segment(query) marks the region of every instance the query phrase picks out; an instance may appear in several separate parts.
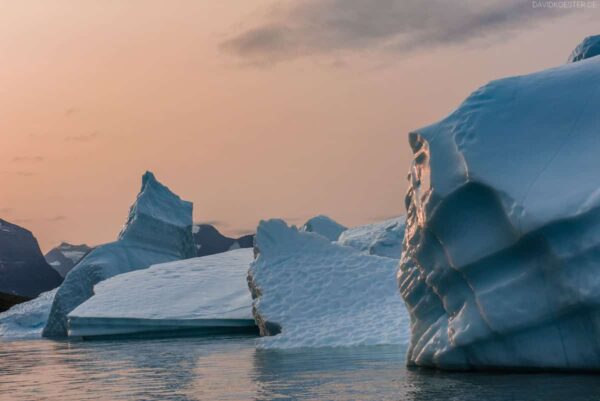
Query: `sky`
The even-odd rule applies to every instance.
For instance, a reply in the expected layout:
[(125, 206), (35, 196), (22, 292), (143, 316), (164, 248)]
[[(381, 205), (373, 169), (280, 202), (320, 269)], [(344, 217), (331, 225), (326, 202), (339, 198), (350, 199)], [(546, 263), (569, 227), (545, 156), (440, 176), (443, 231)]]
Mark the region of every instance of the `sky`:
[(443, 0), (350, 0), (104, 1), (0, 1), (0, 217), (32, 230), (45, 252), (62, 241), (95, 245), (115, 239), (140, 188), (142, 174), (148, 169), (184, 199), (194, 202), (194, 221), (213, 223), (225, 233), (234, 236), (252, 232), (260, 219), (279, 217), (297, 225), (317, 214), (325, 214), (350, 227), (403, 214), (407, 174), (411, 158), (407, 137), (409, 132), (439, 120), (455, 109), (468, 94), (492, 79), (529, 73), (564, 63), (571, 51), (586, 35), (599, 34), (600, 1), (581, 2), (569, 8), (545, 1), (497, 0), (452, 2)]

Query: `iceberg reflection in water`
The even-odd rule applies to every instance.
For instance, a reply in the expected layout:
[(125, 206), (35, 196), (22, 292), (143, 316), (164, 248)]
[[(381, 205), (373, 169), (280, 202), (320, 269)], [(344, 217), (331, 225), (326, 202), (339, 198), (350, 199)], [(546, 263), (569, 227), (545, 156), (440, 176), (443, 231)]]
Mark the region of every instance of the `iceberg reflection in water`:
[(405, 348), (401, 346), (383, 346), (282, 350), (255, 349), (253, 337), (225, 337), (83, 342), (56, 342), (47, 340), (0, 342), (0, 400), (141, 400), (432, 400), (545, 400), (588, 400), (600, 393), (600, 381), (593, 375), (472, 373), (448, 373), (425, 370), (406, 369), (404, 361)]

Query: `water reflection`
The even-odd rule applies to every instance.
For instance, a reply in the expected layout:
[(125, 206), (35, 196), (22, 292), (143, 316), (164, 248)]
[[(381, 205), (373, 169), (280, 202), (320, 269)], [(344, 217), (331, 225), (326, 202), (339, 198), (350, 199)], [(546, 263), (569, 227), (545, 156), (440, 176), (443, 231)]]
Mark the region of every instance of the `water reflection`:
[(581, 400), (600, 399), (600, 377), (589, 375), (536, 374), (446, 373), (425, 370), (407, 370), (404, 366), (404, 348), (389, 346), (281, 351), (254, 349), (254, 338), (242, 337), (225, 338), (221, 337), (128, 341), (78, 342), (29, 341), (0, 343), (0, 401), (41, 400), (287, 400), (403, 400), (416, 401), (433, 400), (488, 401), (527, 400)]

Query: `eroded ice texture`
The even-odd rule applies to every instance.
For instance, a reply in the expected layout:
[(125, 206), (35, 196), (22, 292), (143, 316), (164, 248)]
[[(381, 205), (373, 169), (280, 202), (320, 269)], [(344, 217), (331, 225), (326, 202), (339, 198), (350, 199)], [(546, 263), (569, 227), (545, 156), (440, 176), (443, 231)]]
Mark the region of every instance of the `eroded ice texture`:
[(405, 225), (405, 215), (395, 218), (372, 224), (347, 229), (339, 236), (338, 244), (352, 247), (368, 254), (382, 256), (399, 259), (401, 254)]
[(584, 39), (573, 51), (569, 57), (568, 62), (574, 62), (600, 55), (600, 35), (596, 35), (594, 36), (590, 36)]
[(310, 219), (301, 227), (301, 231), (313, 232), (319, 234), (323, 236), (331, 241), (335, 241), (339, 239), (340, 234), (346, 230), (346, 227), (338, 223), (332, 219), (327, 216), (323, 215), (319, 215)]
[(253, 259), (253, 249), (239, 249), (217, 254), (151, 266), (150, 268), (122, 274), (103, 281), (95, 286), (93, 296), (69, 314), (69, 336), (92, 336), (180, 330), (196, 328), (229, 328), (232, 332), (241, 328), (256, 327), (252, 313), (252, 300), (246, 279), (248, 268)]
[(150, 265), (188, 258), (196, 256), (192, 236), (192, 203), (182, 200), (163, 185), (157, 181), (152, 173), (148, 172), (142, 177), (142, 188), (130, 210), (129, 217), (116, 242), (111, 243), (98, 247), (91, 252), (70, 271), (57, 292), (43, 335), (50, 337), (67, 336), (67, 314), (93, 295), (93, 286), (106, 279), (119, 274), (148, 267)]
[(600, 231), (600, 57), (594, 57), (537, 73), (494, 81), (477, 90), (453, 113), (442, 121), (410, 134), (410, 144), (414, 153), (406, 201), (407, 221), (399, 284), (410, 313), (412, 335), (408, 355), (408, 364), (453, 369), (488, 368), (533, 368), (600, 369)]
[(254, 298), (254, 314), (262, 335), (280, 334), (260, 339), (259, 346), (273, 348), (341, 346), (405, 343), (408, 339), (408, 316), (398, 290), (395, 279), (398, 261), (390, 258), (366, 255), (353, 248), (337, 245), (321, 235), (308, 232), (302, 232), (280, 220), (270, 220), (259, 223), (256, 239), (258, 256), (249, 271), (248, 280)]
[(36, 298), (30, 301), (16, 305), (4, 312), (0, 314), (0, 340), (26, 338), (39, 338), (46, 323), (54, 297), (56, 293), (57, 289), (55, 289), (41, 294)]

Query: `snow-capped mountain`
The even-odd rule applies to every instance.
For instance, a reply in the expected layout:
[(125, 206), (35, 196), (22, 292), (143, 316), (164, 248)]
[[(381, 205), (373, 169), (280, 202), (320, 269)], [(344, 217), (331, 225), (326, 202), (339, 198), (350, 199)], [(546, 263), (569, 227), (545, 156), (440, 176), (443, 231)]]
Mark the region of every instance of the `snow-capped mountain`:
[(130, 210), (129, 216), (116, 242), (97, 247), (75, 266), (66, 277), (64, 282), (57, 291), (43, 334), (48, 337), (67, 336), (67, 315), (74, 309), (94, 294), (93, 288), (98, 283), (115, 275), (145, 268), (154, 264), (195, 257), (195, 252), (192, 235), (192, 203), (182, 200), (165, 186), (158, 182), (152, 173), (146, 172), (142, 178), (142, 188)]
[(78, 245), (74, 245), (64, 242), (58, 246), (50, 250), (45, 256), (46, 261), (64, 278), (71, 269), (93, 249), (85, 244)]
[(588, 54), (578, 61), (532, 74), (493, 81), (471, 94), (455, 112), (439, 122), (411, 133), (409, 139), (414, 155), (409, 177), (410, 186), (407, 195), (407, 220), (399, 284), (411, 316), (412, 337), (407, 356), (408, 364), (450, 369), (499, 368), (523, 368), (600, 370), (600, 349), (597, 344), (600, 333), (600, 115), (600, 57), (579, 51), (588, 47), (585, 41), (575, 53)]
[(19, 226), (0, 219), (0, 292), (27, 297), (35, 297), (41, 293), (57, 287), (62, 281), (61, 276), (46, 262), (36, 239), (31, 232)]
[(220, 233), (213, 225), (207, 224), (195, 224), (193, 227), (193, 235), (196, 248), (196, 256), (205, 256), (225, 252), (231, 250), (242, 248), (249, 248), (253, 247), (254, 235), (250, 234), (237, 238), (229, 238)]

